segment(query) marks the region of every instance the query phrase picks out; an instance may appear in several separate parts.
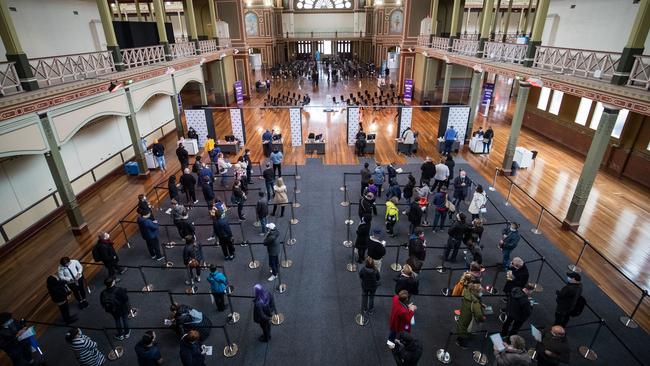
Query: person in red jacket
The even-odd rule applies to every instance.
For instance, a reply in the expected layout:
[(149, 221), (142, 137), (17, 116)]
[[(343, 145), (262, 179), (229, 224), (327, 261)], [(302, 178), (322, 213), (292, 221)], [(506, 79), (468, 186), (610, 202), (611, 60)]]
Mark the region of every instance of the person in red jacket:
[(411, 329), (412, 321), (415, 312), (417, 308), (414, 304), (410, 302), (410, 293), (406, 290), (401, 290), (398, 294), (394, 296), (392, 306), (389, 323), (390, 332), (388, 339), (389, 341), (393, 342), (398, 334), (404, 332), (410, 333)]

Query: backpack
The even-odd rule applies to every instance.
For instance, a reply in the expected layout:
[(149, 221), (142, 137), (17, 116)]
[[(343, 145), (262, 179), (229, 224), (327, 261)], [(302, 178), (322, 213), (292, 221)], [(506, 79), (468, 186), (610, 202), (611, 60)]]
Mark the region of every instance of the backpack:
[(575, 305), (569, 314), (571, 317), (575, 317), (580, 316), (586, 306), (586, 300), (583, 296), (579, 296), (577, 300)]
[(192, 172), (194, 173), (198, 173), (200, 169), (201, 166), (199, 162), (195, 162), (192, 167)]
[(103, 291), (100, 296), (100, 302), (105, 311), (109, 313), (116, 313), (120, 309), (120, 305), (115, 295), (115, 291)]
[(99, 262), (103, 260), (102, 259), (99, 248), (99, 243), (97, 243), (92, 249), (92, 255), (93, 259), (95, 262)]

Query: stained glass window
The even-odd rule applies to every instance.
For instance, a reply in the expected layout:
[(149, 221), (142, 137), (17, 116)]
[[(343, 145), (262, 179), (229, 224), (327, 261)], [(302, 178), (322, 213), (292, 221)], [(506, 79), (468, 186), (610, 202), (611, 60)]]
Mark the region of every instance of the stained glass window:
[(296, 7), (299, 9), (347, 9), (351, 8), (352, 4), (351, 0), (296, 0)]

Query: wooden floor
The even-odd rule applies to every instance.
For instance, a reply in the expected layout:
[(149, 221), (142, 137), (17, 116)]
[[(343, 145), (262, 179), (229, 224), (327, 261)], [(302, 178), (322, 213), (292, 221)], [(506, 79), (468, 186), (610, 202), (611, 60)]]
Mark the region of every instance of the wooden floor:
[[(9, 254), (0, 259), (0, 284), (3, 290), (0, 299), (0, 309), (14, 311), (23, 316), (52, 319), (56, 316), (56, 308), (45, 297), (45, 276), (56, 269), (58, 258), (64, 255), (90, 260), (89, 251), (98, 232), (110, 228), (135, 205), (137, 194), (148, 192), (155, 183), (166, 181), (166, 176), (154, 170), (148, 179), (128, 178), (120, 173), (79, 204), (88, 222), (89, 232), (76, 238), (69, 231), (69, 224), (63, 215), (44, 227), (33, 237)], [(591, 243), (633, 279), (647, 288), (649, 284), (650, 202), (648, 191), (627, 180), (622, 180), (601, 172), (598, 175), (579, 230)], [(514, 181), (551, 212), (560, 218), (564, 216), (583, 163), (582, 158), (530, 131), (523, 129), (518, 145), (540, 151), (533, 167), (515, 177)], [(358, 164), (352, 148), (346, 145), (346, 111), (324, 113), (325, 95), (339, 96), (365, 89), (377, 90), (371, 80), (342, 82), (328, 86), (325, 80), (321, 80), (319, 88), (313, 88), (307, 80), (300, 82), (280, 81), (273, 83), (272, 92), (309, 93), (312, 98), (311, 106), (306, 108), (303, 115), (303, 138), (310, 132), (323, 134), (327, 141), (327, 154), (322, 158), (325, 164)], [(243, 106), (249, 148), (254, 161), (262, 161), (261, 136), (265, 128), (274, 128), (287, 137), (284, 142), (285, 164), (304, 164), (305, 158), (316, 155), (305, 155), (303, 147), (292, 148), (289, 139), (288, 110), (275, 111), (259, 109), (264, 96), (260, 92)], [(491, 179), (502, 158), (509, 133), (509, 126), (513, 105), (508, 99), (509, 85), (500, 84), (497, 89), (495, 106), (487, 118), (480, 116), (474, 125), (492, 125), (496, 133), (492, 153), (488, 156), (475, 156), (467, 152), (460, 153), (483, 177)], [(630, 312), (641, 294), (627, 285), (621, 276), (591, 251), (586, 251), (581, 266), (616, 302)], [(383, 163), (391, 162), (405, 163), (405, 156), (396, 154), (393, 140), (396, 134), (395, 108), (379, 112), (363, 112), (364, 129), (378, 134), (376, 159)], [(418, 156), (438, 156), (432, 141), (437, 134), (440, 110), (433, 108), (428, 112), (414, 110), (413, 129), (420, 133)], [(542, 230), (569, 258), (576, 258), (582, 244), (570, 233), (560, 230), (558, 223), (546, 214), (542, 222)], [(511, 201), (532, 223), (537, 221), (539, 207), (514, 188)], [(215, 110), (214, 114), (219, 137), (231, 133), (228, 111)], [(169, 172), (180, 168), (174, 154), (175, 134), (165, 139)], [(646, 330), (650, 329), (650, 301), (645, 301), (636, 317)], [(190, 105), (199, 99), (197, 94), (189, 92), (182, 95), (184, 105)], [(110, 233), (120, 246), (125, 241), (118, 226)], [(504, 178), (498, 178), (497, 190), (503, 193), (509, 189)], [(135, 231), (134, 225), (126, 225), (127, 234)]]

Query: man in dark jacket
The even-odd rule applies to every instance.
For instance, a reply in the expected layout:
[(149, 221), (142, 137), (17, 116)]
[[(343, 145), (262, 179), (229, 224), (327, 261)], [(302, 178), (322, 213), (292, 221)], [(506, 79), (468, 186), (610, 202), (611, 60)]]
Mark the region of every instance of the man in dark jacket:
[(194, 237), (188, 235), (185, 239), (185, 244), (182, 255), (183, 257), (183, 264), (187, 267), (190, 278), (186, 282), (187, 285), (193, 285), (193, 281), (200, 282), (201, 266), (204, 261), (202, 246), (194, 240)]
[(543, 336), (542, 342), (538, 342), (536, 347), (537, 361), (537, 366), (555, 366), (561, 363), (569, 364), (570, 360), (570, 347), (563, 327), (555, 324), (551, 329), (545, 332)]
[(357, 252), (357, 263), (363, 263), (366, 254), (365, 254), (368, 247), (368, 243), (370, 235), (371, 223), (371, 215), (365, 215), (360, 221), (356, 231), (355, 247)]
[(556, 292), (556, 301), (555, 320), (554, 325), (560, 325), (565, 328), (569, 320), (571, 311), (573, 310), (578, 300), (582, 293), (581, 275), (575, 272), (567, 272), (567, 284), (560, 290)]
[(494, 132), (491, 126), (489, 126), (487, 130), (485, 132), (483, 136), (483, 153), (489, 153), (490, 151), (490, 147), (494, 136)]
[(426, 256), (426, 241), (423, 230), (418, 230), (410, 236), (408, 244), (408, 249), (409, 257), (415, 257), (420, 261), (424, 261)]
[(264, 244), (267, 248), (268, 255), (269, 259), (269, 266), (271, 270), (271, 275), (268, 279), (269, 282), (274, 281), (277, 277), (278, 273), (279, 261), (281, 246), (279, 239), (279, 232), (276, 228), (275, 223), (268, 223), (266, 226), (269, 230), (264, 240)]
[[(518, 257), (512, 259), (511, 265), (506, 273), (506, 282), (503, 291), (508, 297), (514, 287), (518, 287), (523, 288), (528, 282), (529, 278), (529, 274), (528, 269), (523, 260)], [(507, 298), (503, 298), (503, 302), (507, 302)]]
[(184, 174), (180, 178), (180, 182), (186, 195), (187, 201), (195, 204), (199, 202), (196, 198), (195, 185), (196, 187), (197, 182), (196, 178), (190, 174), (189, 168), (184, 168)]
[(154, 331), (150, 330), (145, 332), (140, 341), (136, 344), (135, 349), (139, 366), (156, 366), (162, 364), (163, 360), (159, 347), (156, 342), (156, 335)]
[(520, 235), (518, 231), (519, 225), (514, 222), (509, 224), (508, 228), (504, 229), (502, 233), (502, 238), (499, 244), (499, 248), (502, 250), (503, 260), (503, 266), (506, 271), (510, 263), (510, 255), (512, 251), (516, 248), (520, 239)]
[(187, 151), (182, 143), (179, 143), (178, 147), (176, 150), (176, 154), (181, 166), (181, 169), (186, 169), (189, 165), (189, 155)]
[(230, 260), (234, 259), (235, 255), (235, 248), (233, 242), (233, 235), (230, 227), (228, 222), (223, 216), (223, 212), (219, 210), (214, 210), (210, 212), (213, 222), (213, 226), (214, 236), (218, 237), (219, 244), (222, 250), (225, 260)]
[(467, 175), (465, 170), (459, 170), (459, 174), (453, 181), (454, 194), (454, 198), (453, 202), (457, 210), (460, 208), (459, 203), (466, 200), (468, 196), (469, 189), (472, 183), (471, 179)]
[(179, 235), (181, 239), (185, 239), (188, 236), (194, 236), (196, 231), (194, 225), (189, 220), (189, 216), (187, 210), (183, 210), (180, 217), (176, 221), (175, 219), (175, 224), (178, 230)]
[(105, 311), (111, 315), (115, 321), (117, 332), (115, 339), (119, 340), (123, 340), (130, 337), (130, 331), (128, 321), (128, 315), (130, 310), (129, 299), (126, 288), (118, 287), (117, 288), (115, 279), (111, 278), (107, 278), (104, 282), (106, 288), (100, 293), (100, 302)]
[(214, 201), (215, 197), (213, 187), (208, 176), (204, 176), (203, 178), (202, 189), (202, 193), (203, 193), (206, 204), (210, 205), (210, 203)]
[(360, 172), (361, 180), (361, 195), (363, 196), (365, 192), (365, 189), (368, 187), (370, 178), (371, 178), (371, 174), (369, 168), (369, 163), (365, 162), (363, 167)]
[(420, 226), (422, 218), (423, 212), (416, 199), (414, 199), (410, 204), (408, 214), (408, 220), (410, 224), (410, 230), (409, 228), (410, 234), (415, 233), (415, 230)]
[(15, 366), (20, 366), (33, 365), (34, 363), (31, 348), (31, 344), (28, 338), (18, 340), (19, 334), (25, 327), (24, 322), (14, 319), (11, 313), (5, 312), (0, 313), (0, 348), (4, 351)]
[(273, 192), (273, 187), (275, 179), (275, 175), (272, 166), (270, 162), (266, 162), (265, 169), (262, 174), (263, 178), (264, 178), (267, 196), (267, 200), (270, 201), (272, 197)]
[(423, 349), (418, 340), (417, 340), (409, 333), (404, 332), (399, 334), (394, 343), (396, 345), (391, 349), (397, 366), (416, 366), (422, 355)]
[(377, 216), (377, 209), (375, 203), (375, 198), (373, 193), (369, 192), (361, 198), (359, 205), (358, 214), (360, 219), (367, 216), (371, 219), (373, 214)]
[(435, 173), (435, 166), (432, 162), (432, 161), (431, 157), (427, 156), (424, 163), (420, 166), (421, 172), (420, 185), (422, 185), (424, 181), (425, 182), (430, 182), (433, 177), (434, 177)]
[(461, 212), (456, 215), (457, 220), (448, 230), (449, 237), (447, 243), (444, 253), (443, 257), (444, 261), (456, 262), (457, 254), (463, 239), (467, 231), (472, 230), (466, 223), (466, 218), (465, 214)]
[(114, 278), (116, 274), (123, 274), (128, 269), (119, 266), (119, 258), (114, 248), (114, 243), (110, 239), (110, 235), (105, 232), (99, 233), (98, 241), (93, 249), (93, 257), (95, 261), (101, 261), (107, 269), (109, 274), (109, 278)]
[(372, 258), (375, 264), (377, 271), (381, 272), (381, 268), (382, 260), (386, 253), (385, 244), (386, 246), (386, 241), (382, 240), (380, 236), (382, 230), (375, 229), (373, 231), (373, 235), (370, 236), (368, 242), (368, 249), (367, 251), (368, 257)]
[(516, 334), (527, 319), (528, 319), (532, 312), (532, 306), (529, 298), (535, 289), (534, 285), (529, 283), (522, 288), (520, 287), (515, 287), (511, 290), (506, 312), (506, 318), (501, 331), (501, 336), (505, 337)]
[(214, 181), (214, 174), (209, 164), (203, 164), (198, 174), (199, 180), (198, 178), (198, 183), (202, 185), (202, 183), (206, 181), (206, 177), (208, 178), (207, 181), (212, 187), (212, 185)]
[(374, 311), (374, 297), (376, 290), (379, 287), (380, 273), (376, 270), (373, 259), (368, 257), (365, 261), (365, 264), (359, 272), (359, 278), (361, 279), (362, 295), (362, 309), (365, 313), (372, 314)]
[(256, 216), (262, 230), (262, 235), (266, 235), (267, 231), (266, 225), (269, 212), (268, 207), (268, 201), (265, 196), (265, 192), (259, 191), (258, 194), (259, 198), (256, 204)]
[(159, 261), (164, 259), (161, 253), (160, 245), (158, 237), (159, 235), (159, 225), (151, 220), (150, 214), (145, 214), (138, 217), (137, 221), (142, 238), (145, 240), (149, 253), (152, 259)]
[(156, 139), (154, 139), (154, 143), (152, 146), (152, 152), (155, 157), (158, 164), (162, 171), (166, 171), (166, 165), (164, 153), (165, 149), (164, 145), (161, 143)]

